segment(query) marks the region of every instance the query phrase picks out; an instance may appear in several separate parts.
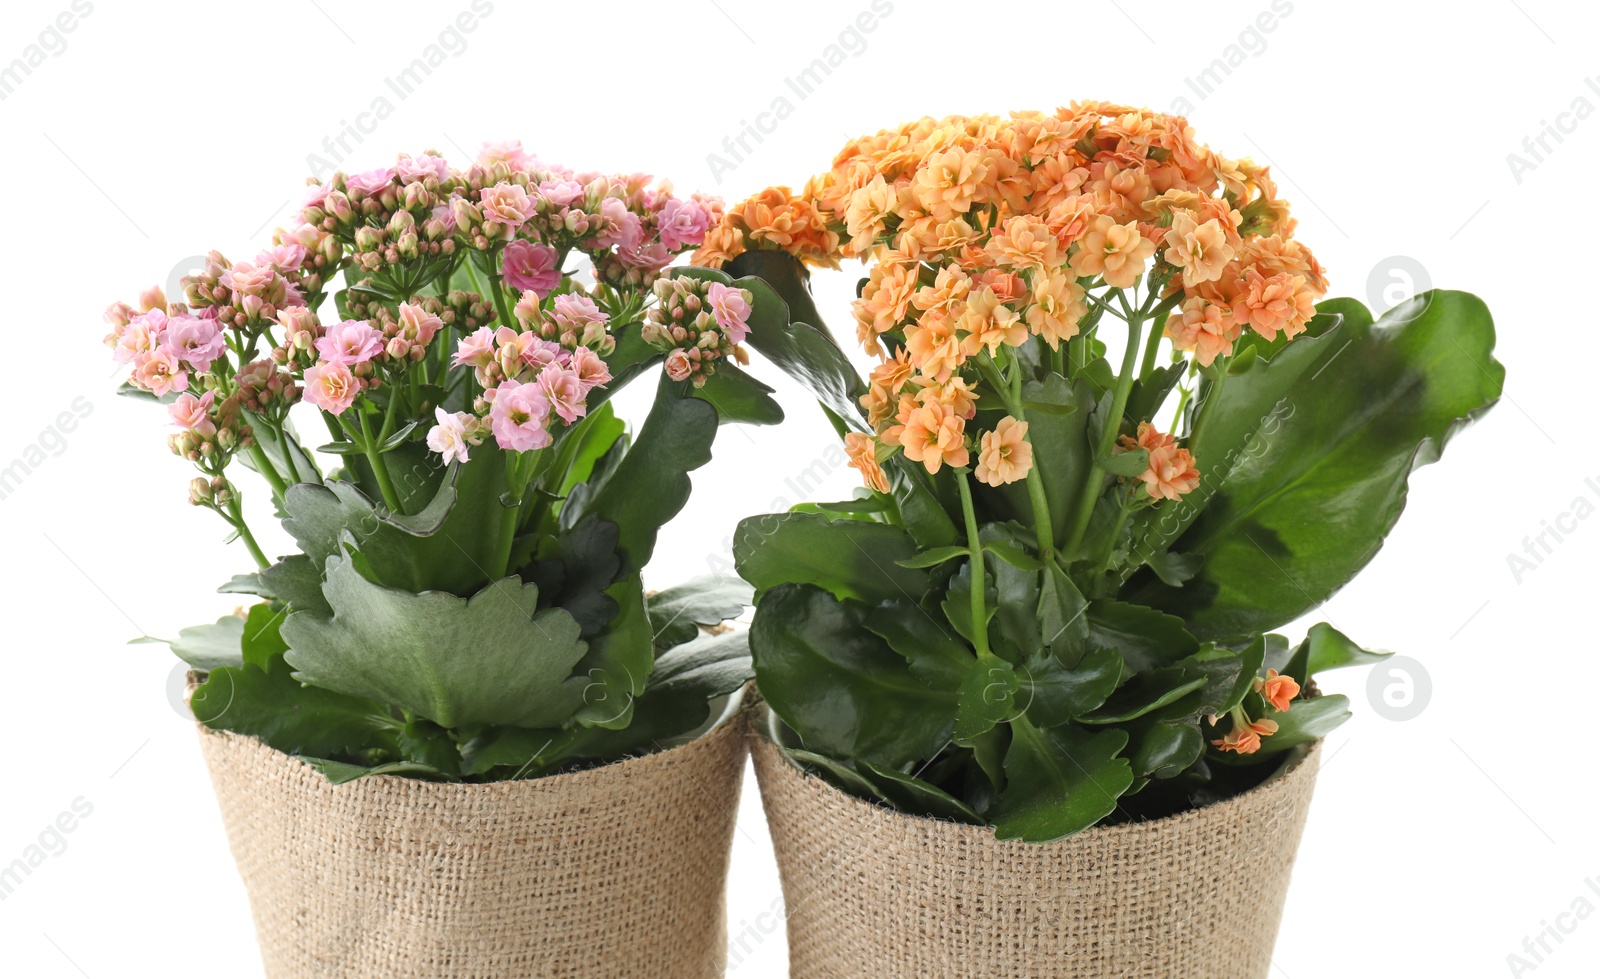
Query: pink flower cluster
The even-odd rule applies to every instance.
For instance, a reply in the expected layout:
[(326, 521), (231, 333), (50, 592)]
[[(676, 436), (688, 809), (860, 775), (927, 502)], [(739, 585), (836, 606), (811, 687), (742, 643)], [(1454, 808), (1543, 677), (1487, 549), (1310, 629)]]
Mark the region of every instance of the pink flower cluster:
[(728, 356), (744, 363), (744, 352), (738, 348), (748, 335), (752, 296), (749, 291), (690, 277), (657, 279), (652, 288), (658, 303), (649, 311), (641, 330), (643, 339), (660, 349), (668, 351), (664, 368), (674, 381), (692, 380), (696, 387), (704, 385), (706, 377), (715, 372), (715, 361)]
[(570, 349), (530, 331), (483, 327), (461, 340), (453, 363), (472, 367), (485, 395), (475, 404), (478, 414), (436, 412), (437, 424), (428, 434), (428, 445), (447, 460), (468, 461), (469, 446), (481, 443), (485, 413), (488, 427), (500, 448), (510, 451), (530, 451), (551, 445), (553, 418), (568, 426), (586, 415), (589, 392), (611, 380), (610, 372), (602, 357), (587, 345)]
[(132, 383), (160, 397), (174, 391), (186, 391), (190, 385), (190, 373), (206, 373), (226, 349), (226, 342), (217, 320), (210, 315), (191, 315), (182, 307), (174, 307), (170, 314), (163, 292), (154, 287), (141, 295), (139, 311), (123, 303), (112, 304), (104, 316), (113, 329), (106, 339), (115, 361), (132, 365)]

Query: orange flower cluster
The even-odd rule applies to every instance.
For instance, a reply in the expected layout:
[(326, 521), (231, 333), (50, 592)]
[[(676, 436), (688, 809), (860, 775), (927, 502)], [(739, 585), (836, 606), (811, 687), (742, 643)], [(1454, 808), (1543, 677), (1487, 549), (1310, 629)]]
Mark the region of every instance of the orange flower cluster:
[[(1276, 734), (1281, 726), (1275, 721), (1265, 717), (1251, 720), (1241, 706), (1233, 709), (1229, 714), (1233, 722), (1229, 733), (1211, 743), (1221, 751), (1233, 751), (1239, 754), (1253, 754), (1261, 748), (1261, 739)], [(1274, 712), (1289, 711), (1293, 699), (1302, 691), (1298, 682), (1274, 669), (1268, 669), (1265, 678), (1256, 678), (1252, 688)], [(1213, 717), (1212, 724), (1219, 720)]]
[[(729, 210), (694, 261), (717, 268), (747, 249), (782, 249), (811, 265), (835, 267), (841, 257), (866, 260), (870, 275), (854, 308), (859, 343), (882, 359), (863, 404), (882, 441), (935, 472), (943, 465), (966, 466), (971, 454), (964, 423), (973, 417), (977, 374), (963, 372), (973, 358), (1040, 339), (1053, 350), (1077, 334), (1097, 289), (1131, 289), (1146, 281), (1170, 302), (1164, 334), (1204, 367), (1229, 353), (1246, 327), (1269, 339), (1302, 333), (1328, 283), (1314, 255), (1291, 237), (1295, 224), (1266, 167), (1222, 157), (1196, 141), (1186, 119), (1120, 105), (1088, 101), (1047, 113), (925, 119), (849, 142), (830, 171), (810, 179), (799, 194), (775, 187)], [(1144, 478), (1152, 498), (1177, 498), (1192, 471), (1183, 449), (1149, 446), (1168, 467)], [(984, 465), (985, 474), (1004, 482), (1025, 476), (1031, 461), (1026, 453), (1010, 453), (1004, 465)], [(892, 334), (891, 353), (880, 340)]]

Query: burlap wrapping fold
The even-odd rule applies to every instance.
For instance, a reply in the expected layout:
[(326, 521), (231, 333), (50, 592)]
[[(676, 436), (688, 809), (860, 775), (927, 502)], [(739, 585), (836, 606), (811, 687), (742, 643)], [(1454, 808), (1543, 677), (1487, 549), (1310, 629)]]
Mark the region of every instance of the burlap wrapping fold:
[(1095, 828), (1049, 845), (996, 840), (991, 829), (908, 816), (853, 797), (793, 767), (769, 741), (755, 735), (752, 751), (785, 893), (791, 979), (918, 977), (1004, 979), (1266, 979), (1294, 859), (1311, 799), (1318, 760), (1317, 747), (1271, 782), (1218, 804), (1162, 820)]
[(461, 786), (379, 775), (333, 786), (312, 768), (251, 738), (201, 728), (202, 745), (233, 853), (250, 898), (268, 979), (708, 979), (722, 976), (726, 953), (725, 884), (747, 744), (745, 719), (737, 715), (690, 744), (594, 769), (525, 781)]

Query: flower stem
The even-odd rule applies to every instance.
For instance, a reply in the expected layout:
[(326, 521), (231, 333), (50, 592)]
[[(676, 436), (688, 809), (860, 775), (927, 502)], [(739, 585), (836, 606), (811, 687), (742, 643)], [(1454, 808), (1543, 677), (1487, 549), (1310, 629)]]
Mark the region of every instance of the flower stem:
[(957, 475), (966, 529), (971, 574), (970, 599), (970, 612), (972, 619), (973, 637), (979, 658), (989, 655), (985, 593), (986, 581), (982, 549), (968, 477), (968, 469), (959, 469)]
[(1206, 393), (1205, 400), (1200, 404), (1198, 415), (1194, 424), (1191, 428), (1188, 438), (1191, 443), (1212, 413), (1213, 406), (1220, 398), (1228, 374), (1229, 362), (1232, 358), (1221, 358), (1217, 361), (1219, 365), (1216, 380), (1211, 383)]
[(506, 507), (494, 558), (490, 566), (498, 569), (497, 580), (512, 574), (511, 556), (514, 543), (521, 520), (521, 498), (530, 480), (533, 468), (525, 453), (509, 452), (507, 456), (506, 471), (508, 497), (517, 501), (517, 505)]
[(223, 516), (234, 527), (260, 569), (264, 569), (270, 566), (271, 562), (265, 556), (247, 525), (242, 513), (242, 508), (237, 495), (228, 505), (228, 513)]
[(252, 441), (249, 451), (251, 458), (260, 474), (267, 480), (275, 497), (281, 502), (287, 487), (285, 482), (273, 464), (259, 441)]
[(1144, 353), (1139, 375), (1141, 380), (1147, 378), (1154, 369), (1161, 340), (1164, 335), (1164, 331), (1159, 329), (1152, 329), (1145, 347)]
[(373, 438), (366, 416), (362, 413), (360, 421), (362, 438), (361, 443), (364, 455), (372, 468), (385, 504), (392, 511), (400, 514), (404, 513), (392, 482), (378, 441)]
[(1104, 475), (1099, 460), (1110, 456), (1134, 379), (1142, 332), (1150, 301), (1148, 299), (1144, 306), (1130, 318), (1128, 339), (1110, 410), (1104, 418), (1092, 461), (1078, 499), (1069, 534), (1063, 553), (1069, 561), (1081, 543), (1091, 518)]

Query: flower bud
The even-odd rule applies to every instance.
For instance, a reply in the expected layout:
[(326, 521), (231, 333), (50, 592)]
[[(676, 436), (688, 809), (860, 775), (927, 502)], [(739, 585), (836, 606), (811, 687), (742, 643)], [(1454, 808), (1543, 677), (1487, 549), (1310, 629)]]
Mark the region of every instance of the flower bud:
[(193, 505), (211, 505), (213, 498), (213, 492), (211, 482), (202, 477), (195, 477), (189, 485), (189, 502)]
[(164, 292), (160, 286), (153, 286), (141, 292), (139, 298), (140, 312), (146, 312), (157, 309), (165, 311), (167, 303)]

